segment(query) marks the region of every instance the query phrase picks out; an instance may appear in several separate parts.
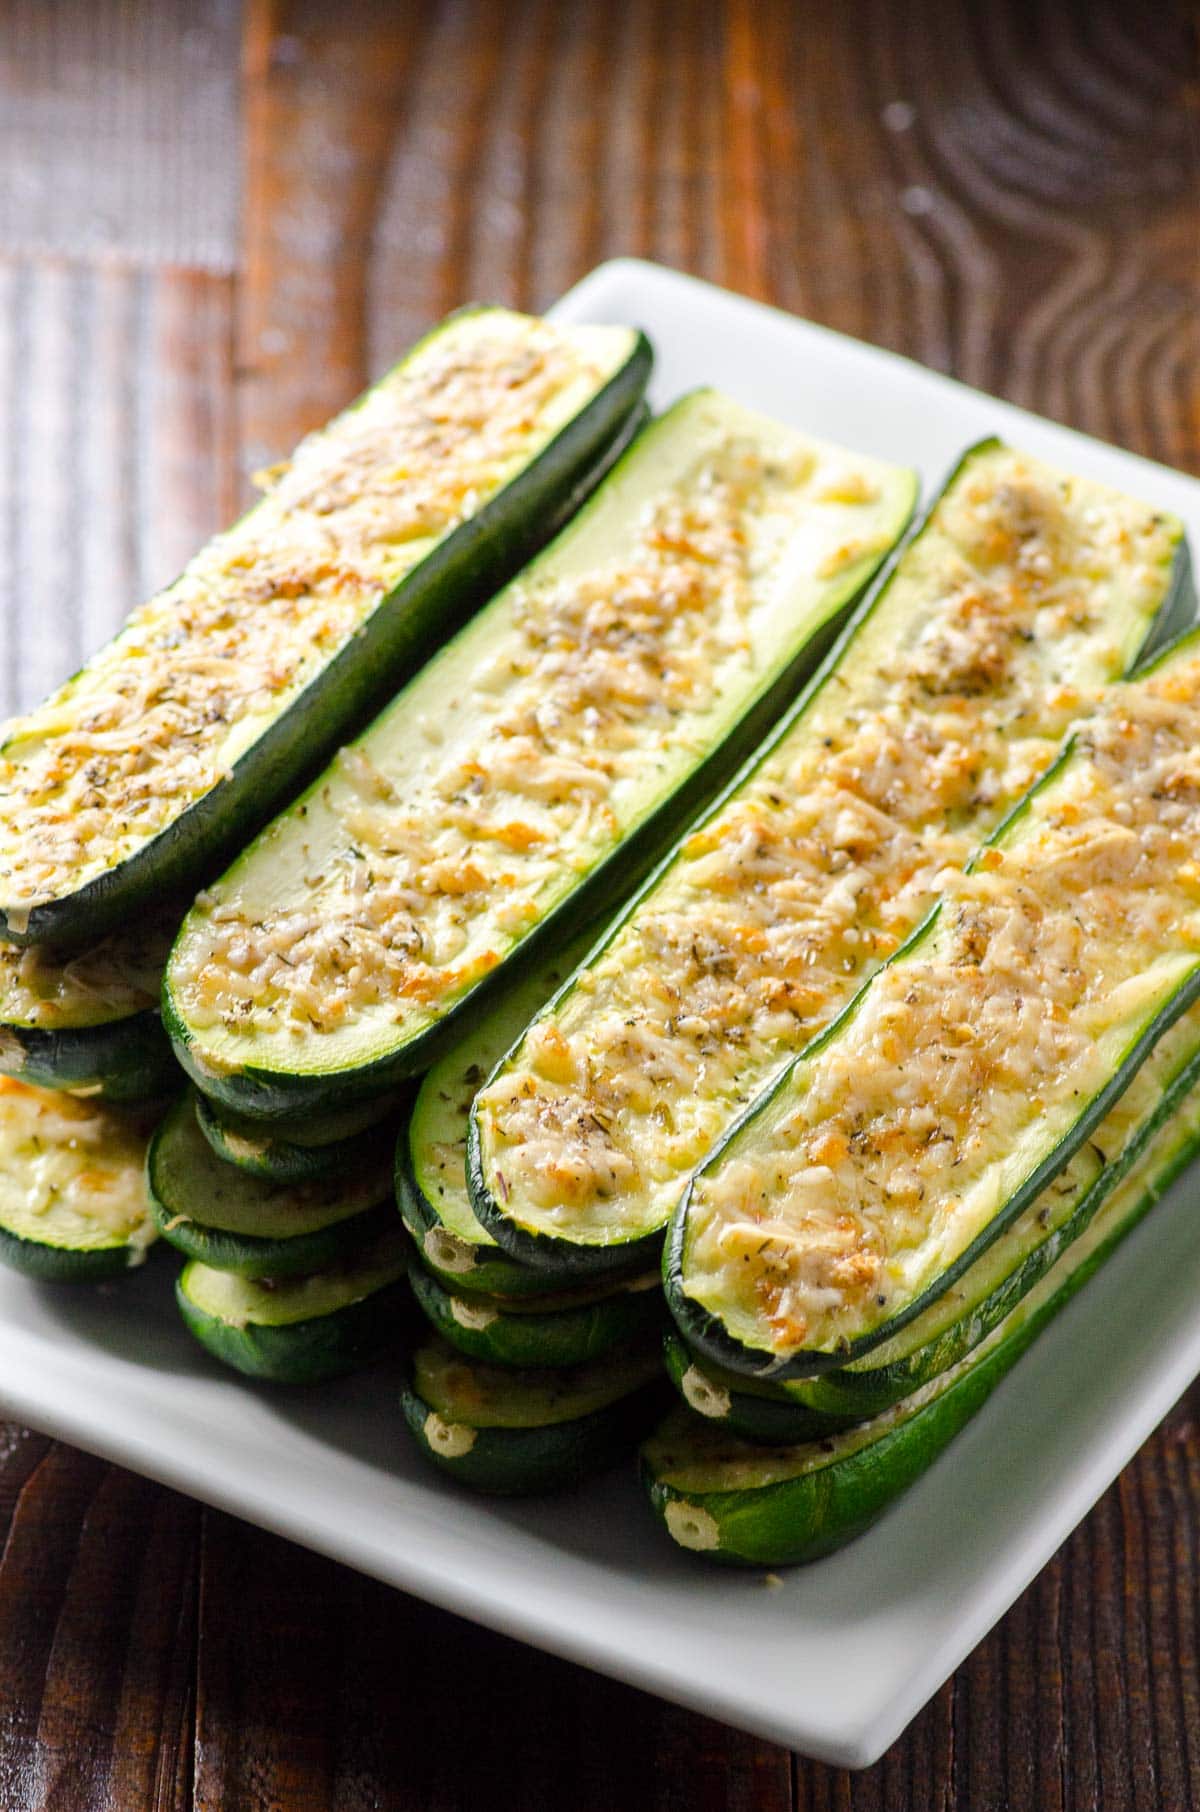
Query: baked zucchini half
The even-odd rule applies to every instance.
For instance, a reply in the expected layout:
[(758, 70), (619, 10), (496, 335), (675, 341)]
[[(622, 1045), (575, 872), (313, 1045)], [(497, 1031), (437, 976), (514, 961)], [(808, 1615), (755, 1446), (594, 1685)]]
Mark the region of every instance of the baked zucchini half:
[(529, 1495), (570, 1486), (606, 1466), (637, 1442), (658, 1413), (665, 1384), (656, 1342), (569, 1369), (525, 1371), (470, 1360), (435, 1335), (418, 1347), (411, 1361), (411, 1377), (401, 1399), (405, 1420), (421, 1451), (458, 1482), (474, 1490), (495, 1495)]
[(163, 1013), (180, 1062), (218, 1105), (265, 1116), (365, 1099), (428, 1067), (515, 969), (564, 939), (642, 870), (686, 814), (755, 742), (813, 660), (822, 638), (869, 577), (906, 522), (914, 493), (911, 473), (822, 446), (709, 390), (689, 395), (643, 433), (564, 533), (422, 670), (385, 711), (237, 860), (188, 914), (167, 966)]
[(1192, 597), (1180, 524), (1108, 488), (1063, 474), (993, 440), (968, 452), (773, 737), (614, 921), (606, 938), (535, 1020), (475, 1098), (467, 1169), (475, 1213), (506, 1251), (525, 1262), (587, 1271), (648, 1261), (688, 1178), (769, 1080), (828, 1024), (930, 910), (943, 869), (962, 864), (1053, 760), (1071, 723), (1135, 661)]
[(749, 1439), (777, 1443), (802, 1441), (835, 1432), (882, 1411), (924, 1386), (964, 1358), (1006, 1317), (1089, 1225), (1194, 1088), (1200, 1043), (1200, 1007), (1193, 1007), (1159, 1042), (1107, 1116), (1061, 1172), (963, 1276), (893, 1338), (854, 1363), (810, 1377), (778, 1382), (731, 1373), (697, 1359), (674, 1329), (665, 1336), (664, 1352), (668, 1374), (692, 1410)]
[(933, 1463), (1040, 1332), (1146, 1214), (1200, 1148), (1200, 1063), (1194, 1058), (1172, 1086), (1172, 1111), (1162, 1115), (1086, 1229), (974, 1351), (894, 1405), (844, 1431), (770, 1449), (740, 1438), (680, 1405), (642, 1447), (642, 1475), (655, 1512), (675, 1542), (712, 1560), (751, 1565), (777, 1565), (811, 1561), (842, 1546), (863, 1531)]
[(415, 1260), (409, 1277), (417, 1304), (435, 1331), (463, 1354), (495, 1364), (528, 1368), (566, 1367), (592, 1361), (661, 1330), (665, 1315), (657, 1273), (625, 1283), (549, 1297), (510, 1300), (452, 1293)]
[(358, 1250), (367, 1239), (396, 1220), (390, 1187), (390, 1138), (377, 1142), (360, 1171), (286, 1184), (254, 1176), (224, 1163), (207, 1142), (198, 1125), (191, 1094), (177, 1102), (154, 1135), (146, 1159), (147, 1188), (157, 1228), (170, 1244), (205, 1266), (252, 1278), (283, 1278), (316, 1272)]
[(21, 943), (87, 944), (125, 923), (143, 902), (193, 888), (229, 858), (430, 651), (565, 518), (611, 444), (637, 415), (652, 356), (643, 336), (622, 327), (561, 328), (496, 307), (452, 315), (347, 411), (300, 444), (291, 460), (268, 475), (268, 495), (234, 527), (202, 548), (175, 583), (134, 613), (118, 635), (43, 704), (0, 734), (0, 934)]
[(142, 1182), (146, 1147), (153, 1121), (139, 1114), (0, 1076), (0, 1262), (31, 1277), (50, 1282), (98, 1282), (140, 1265), (157, 1234)]
[(0, 941), (0, 1072), (41, 1087), (74, 1090), (111, 1101), (144, 1102), (175, 1091), (181, 1079), (160, 1020), (159, 997), (165, 958), (183, 912), (158, 913), (134, 933), (118, 933), (81, 952), (65, 952), (45, 946), (26, 948)]
[[(396, 1134), (387, 1114), (358, 1130), (326, 1140), (281, 1137), (261, 1122), (243, 1122), (220, 1115), (206, 1098), (197, 1092), (194, 1096), (196, 1122), (218, 1159), (249, 1175), (279, 1184), (301, 1183), (331, 1177), (352, 1178), (375, 1166), (383, 1150), (390, 1154)], [(312, 1130), (325, 1131), (348, 1117), (338, 1116)]]
[(424, 1266), (451, 1295), (517, 1300), (557, 1293), (576, 1282), (569, 1271), (560, 1279), (551, 1269), (529, 1267), (510, 1257), (481, 1225), (471, 1207), (466, 1177), (467, 1128), (474, 1094), (518, 1034), (584, 956), (601, 931), (596, 924), (507, 988), (483, 1019), (429, 1070), (418, 1090), (409, 1120), (397, 1144), (395, 1181), (398, 1206)]
[(1200, 634), (1192, 632), (1140, 674), (1115, 686), (967, 869), (949, 875), (943, 897), (904, 948), (869, 981), (839, 1020), (768, 1088), (688, 1185), (672, 1224), (665, 1265), (668, 1304), (690, 1346), (729, 1369), (780, 1378), (806, 1376), (850, 1363), (894, 1337), (944, 1295), (1052, 1183), (1121, 1097), (1156, 1044), (1200, 996)]
[(272, 1383), (312, 1384), (339, 1377), (366, 1366), (399, 1344), (411, 1326), (411, 1301), (405, 1279), (409, 1246), (395, 1220), (385, 1233), (338, 1264), (313, 1275), (280, 1279), (251, 1279), (193, 1261), (183, 1267), (176, 1284), (176, 1300), (186, 1327), (213, 1357), (247, 1376)]

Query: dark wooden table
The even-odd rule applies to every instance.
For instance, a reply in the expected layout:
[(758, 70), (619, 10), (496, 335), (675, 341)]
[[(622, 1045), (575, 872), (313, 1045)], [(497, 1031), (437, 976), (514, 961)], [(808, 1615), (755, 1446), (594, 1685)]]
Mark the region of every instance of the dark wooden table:
[[(32, 700), (236, 507), (250, 469), (283, 452), (446, 308), (474, 296), (540, 307), (606, 255), (642, 253), (781, 304), (1159, 459), (1200, 472), (1200, 125), (1194, 21), (1166, 3), (938, 4), (936, 0), (551, 0), (304, 4), (14, 0), (0, 25), (0, 565), (4, 572), (0, 696)], [(449, 1808), (750, 1809), (1099, 1808), (1175, 1812), (1200, 1800), (1200, 1675), (1196, 1661), (1200, 1440), (1195, 1394), (1184, 1400), (1043, 1574), (880, 1764), (857, 1777), (828, 1770), (478, 1630), (33, 1432), (0, 1426), (0, 1812), (196, 1807), (212, 1812)]]

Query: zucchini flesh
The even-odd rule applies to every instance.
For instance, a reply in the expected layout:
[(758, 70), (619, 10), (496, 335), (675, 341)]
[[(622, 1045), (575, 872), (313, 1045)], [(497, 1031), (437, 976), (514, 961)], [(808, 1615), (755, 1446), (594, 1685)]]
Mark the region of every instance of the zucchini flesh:
[(513, 965), (567, 934), (647, 863), (680, 820), (761, 734), (814, 656), (814, 643), (861, 588), (908, 519), (912, 474), (826, 449), (711, 392), (697, 392), (646, 430), (555, 544), (469, 624), (198, 902), (187, 918), (168, 965), (164, 1014), (180, 1061), (215, 1102), (261, 1116), (367, 1097), (428, 1066)]
[(288, 1185), (251, 1175), (226, 1164), (214, 1152), (198, 1126), (192, 1096), (184, 1096), (171, 1110), (151, 1142), (146, 1165), (147, 1185), (156, 1222), (167, 1241), (208, 1268), (221, 1269), (252, 1278), (294, 1276), (313, 1272), (360, 1248), (371, 1235), (395, 1220), (390, 1198), (390, 1136), (376, 1141), (361, 1171), (343, 1176), (314, 1178)]
[(419, 1088), (408, 1125), (397, 1142), (396, 1190), (400, 1211), (426, 1269), (453, 1295), (479, 1294), (505, 1299), (538, 1298), (572, 1284), (570, 1273), (560, 1280), (551, 1270), (523, 1265), (503, 1251), (473, 1213), (466, 1178), (467, 1130), (471, 1105), (478, 1088), (524, 1026), (584, 956), (600, 929), (595, 925), (507, 989), (483, 1020), (430, 1069)]
[(447, 1473), (474, 1490), (499, 1495), (523, 1495), (563, 1488), (607, 1465), (636, 1441), (656, 1414), (662, 1390), (661, 1365), (653, 1345), (564, 1370), (523, 1372), (467, 1359), (435, 1336), (417, 1349), (401, 1404), (407, 1424), (421, 1451)]
[(187, 1328), (212, 1356), (249, 1377), (277, 1383), (311, 1384), (342, 1376), (372, 1362), (395, 1345), (407, 1331), (410, 1301), (405, 1280), (408, 1248), (401, 1230), (394, 1224), (374, 1242), (341, 1263), (314, 1275), (280, 1280), (249, 1279), (193, 1261), (184, 1266), (176, 1285), (176, 1301)]
[(528, 1262), (594, 1268), (654, 1250), (686, 1180), (760, 1089), (838, 1013), (930, 908), (942, 868), (963, 862), (1052, 760), (1069, 725), (1127, 668), (1191, 593), (1180, 524), (1091, 481), (1069, 478), (995, 441), (970, 450), (768, 745), (616, 920), (606, 940), (536, 1020), (478, 1095), (472, 1115), (469, 1181), (476, 1213), (506, 1250)]
[(0, 1077), (0, 1261), (31, 1276), (48, 1281), (93, 1281), (116, 1275), (143, 1262), (156, 1233), (142, 1180), (146, 1146), (152, 1122), (140, 1115)]
[(837, 1549), (869, 1526), (942, 1452), (1040, 1332), (1146, 1214), (1200, 1148), (1200, 1062), (1194, 1057), (1173, 1088), (1172, 1111), (1161, 1117), (1087, 1227), (1017, 1305), (972, 1352), (905, 1399), (844, 1432), (770, 1449), (726, 1433), (719, 1424), (677, 1407), (642, 1449), (642, 1475), (655, 1511), (676, 1543), (712, 1560), (773, 1566), (808, 1561)]
[(258, 826), (480, 598), (511, 573), (576, 501), (578, 488), (638, 407), (651, 356), (642, 336), (620, 328), (561, 329), (498, 308), (451, 316), (357, 402), (268, 476), (268, 494), (246, 517), (199, 552), (176, 583), (133, 614), (120, 634), (30, 716), (12, 721), (0, 742), (0, 933), (18, 942), (89, 943), (125, 921), (138, 902), (193, 887)]
[(44, 946), (24, 948), (0, 940), (0, 1074), (15, 1076), (37, 1086), (88, 1092), (107, 1100), (138, 1102), (175, 1090), (179, 1076), (158, 1012), (162, 975), (169, 946), (183, 912), (159, 912), (135, 933), (116, 934), (82, 952), (61, 951)]
[(577, 1291), (564, 1297), (519, 1299), (515, 1302), (447, 1291), (421, 1264), (413, 1264), (410, 1281), (416, 1301), (429, 1323), (448, 1343), (466, 1355), (497, 1364), (527, 1368), (574, 1366), (604, 1356), (660, 1329), (664, 1317), (658, 1275), (601, 1290)]
[(923, 1312), (1022, 1214), (1098, 1126), (1157, 1042), (1200, 996), (1200, 757), (1200, 634), (1191, 633), (1138, 677), (1117, 685), (966, 871), (951, 875), (941, 900), (903, 950), (870, 981), (844, 1015), (766, 1091), (687, 1188), (672, 1228), (666, 1270), (669, 1305), (690, 1344), (732, 1369), (799, 1378), (876, 1349)]

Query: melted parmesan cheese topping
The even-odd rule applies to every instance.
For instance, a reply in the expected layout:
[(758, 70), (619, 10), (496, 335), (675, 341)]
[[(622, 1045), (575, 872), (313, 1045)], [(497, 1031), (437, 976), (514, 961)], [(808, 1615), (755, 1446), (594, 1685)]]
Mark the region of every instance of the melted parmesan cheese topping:
[[(646, 457), (643, 468), (670, 472), (616, 530), (598, 535), (602, 557), (551, 559), (505, 593), (501, 615), (471, 627), (392, 707), (400, 744), (390, 759), (379, 726), (337, 758), (335, 779), (298, 810), (312, 813), (304, 871), (269, 899), (273, 833), (202, 902), (171, 962), (171, 988), (191, 1027), (250, 1038), (349, 1034), (375, 1018), (384, 1029), (425, 1024), (497, 963), (710, 747), (724, 721), (740, 712), (807, 619), (794, 604), (878, 555), (879, 480), (869, 461), (849, 475), (843, 461), (723, 402), (700, 396), (654, 430), (668, 463)], [(297, 824), (296, 808), (275, 827)]]
[(0, 1025), (51, 1031), (89, 1027), (114, 1022), (158, 1006), (164, 964), (180, 918), (176, 912), (154, 916), (135, 932), (115, 934), (82, 952), (60, 952), (48, 946), (19, 947), (0, 942)]
[(273, 489), (257, 508), (200, 552), (175, 584), (133, 614), (119, 637), (33, 714), (10, 723), (0, 739), (0, 898), (19, 913), (71, 892), (139, 850), (231, 772), (232, 765), (341, 649), (395, 586), (441, 539), (489, 500), (580, 405), (628, 348), (628, 335), (611, 330), (567, 332), (502, 311), (485, 311), (441, 331), (329, 427), (303, 441), (290, 462), (271, 473)]
[(871, 984), (852, 1019), (824, 1049), (799, 1065), (772, 1104), (733, 1142), (725, 1158), (698, 1179), (689, 1227), (689, 1290), (732, 1313), (775, 1353), (835, 1350), (912, 1302), (986, 1228), (1017, 1186), (1056, 1146), (1138, 1036), (1200, 963), (1200, 653), (1191, 645), (1147, 678), (1119, 687), (1078, 734), (1075, 752), (998, 847), (988, 850), (974, 873), (950, 875), (934, 930)]
[(135, 1257), (156, 1237), (142, 1179), (148, 1132), (137, 1118), (91, 1102), (0, 1077), (0, 1225), (25, 1239), (82, 1250), (129, 1245)]
[(930, 906), (942, 870), (962, 862), (1048, 763), (1069, 723), (1125, 666), (1141, 642), (1167, 587), (1178, 527), (1106, 488), (1061, 475), (1008, 448), (976, 454), (946, 493), (843, 661), (769, 759), (686, 844), (676, 862), (554, 1014), (537, 1021), (514, 1058), (480, 1095), (477, 1109), (488, 1184), (523, 1224), (586, 1237), (663, 1225), (683, 1184), (743, 1104), (845, 1004), (867, 973), (896, 948)]

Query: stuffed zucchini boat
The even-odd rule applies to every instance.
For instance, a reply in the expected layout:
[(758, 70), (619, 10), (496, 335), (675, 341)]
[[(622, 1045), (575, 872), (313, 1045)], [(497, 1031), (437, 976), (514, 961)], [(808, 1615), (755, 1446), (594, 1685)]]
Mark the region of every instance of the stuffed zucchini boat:
[(0, 934), (21, 943), (90, 944), (121, 924), (141, 902), (193, 887), (238, 848), (425, 655), (562, 521), (605, 452), (635, 419), (651, 361), (645, 338), (622, 327), (563, 328), (489, 307), (452, 315), (362, 398), (270, 474), (268, 495), (237, 524), (202, 549), (174, 584), (132, 614), (122, 631), (40, 707), (9, 724), (0, 739)]
[(195, 905), (168, 960), (163, 1013), (180, 1062), (217, 1104), (264, 1117), (366, 1098), (427, 1067), (514, 968), (570, 934), (646, 865), (689, 810), (757, 739), (814, 658), (815, 646), (875, 569), (907, 520), (914, 492), (911, 473), (827, 448), (707, 390), (687, 397), (644, 432), (559, 540), (458, 635)]
[(1200, 1149), (1200, 1064), (1195, 1057), (1172, 1087), (1174, 1113), (1161, 1118), (1087, 1228), (974, 1351), (905, 1399), (844, 1432), (771, 1449), (738, 1438), (680, 1405), (642, 1447), (642, 1475), (655, 1512), (675, 1542), (712, 1560), (751, 1565), (777, 1565), (811, 1561), (841, 1546), (863, 1531), (934, 1462), (1041, 1331), (1143, 1217)]
[(772, 739), (615, 921), (605, 941), (545, 1008), (475, 1098), (467, 1169), (475, 1214), (507, 1252), (528, 1263), (583, 1270), (647, 1262), (687, 1179), (763, 1086), (845, 1007), (865, 978), (899, 947), (931, 906), (942, 869), (961, 864), (1052, 761), (1068, 728), (1191, 601), (1187, 556), (1178, 521), (1096, 483), (1066, 476), (994, 440), (970, 450)]
[(25, 948), (0, 941), (0, 1072), (41, 1087), (73, 1090), (113, 1101), (144, 1102), (174, 1091), (182, 1082), (159, 1016), (159, 996), (166, 955), (183, 910), (154, 915), (143, 930), (115, 934), (82, 952), (63, 952), (44, 946)]
[(112, 1277), (141, 1264), (157, 1234), (143, 1182), (145, 1154), (153, 1118), (0, 1077), (0, 1262), (31, 1277), (52, 1282), (90, 1282)]
[(796, 1378), (844, 1364), (882, 1345), (941, 1297), (1029, 1206), (1094, 1132), (1159, 1040), (1200, 994), (1200, 634), (1193, 631), (1135, 679), (1117, 684), (966, 871), (953, 872), (927, 921), (824, 1035), (765, 1092), (689, 1184), (673, 1222), (665, 1264), (669, 1305), (689, 1345), (733, 1370)]
[(470, 1360), (435, 1335), (418, 1347), (411, 1361), (411, 1379), (401, 1398), (405, 1420), (420, 1450), (445, 1472), (473, 1490), (495, 1495), (527, 1495), (570, 1486), (604, 1467), (637, 1442), (659, 1411), (664, 1383), (656, 1341), (570, 1369), (526, 1372)]
[(193, 1261), (184, 1266), (176, 1285), (176, 1300), (184, 1323), (195, 1338), (214, 1358), (247, 1376), (272, 1383), (313, 1384), (346, 1375), (376, 1360), (401, 1343), (411, 1323), (411, 1303), (405, 1279), (409, 1246), (395, 1221), (388, 1229), (337, 1264), (310, 1276), (255, 1280)]
[(199, 1128), (191, 1094), (177, 1102), (154, 1136), (146, 1158), (146, 1184), (156, 1224), (167, 1242), (205, 1266), (252, 1278), (283, 1278), (316, 1272), (360, 1248), (366, 1240), (395, 1222), (390, 1173), (391, 1137), (378, 1138), (358, 1171), (286, 1184), (260, 1178), (226, 1164), (215, 1153)]
[(664, 1350), (668, 1374), (692, 1410), (749, 1439), (777, 1443), (807, 1440), (838, 1431), (884, 1410), (927, 1384), (964, 1358), (1008, 1315), (1089, 1225), (1191, 1091), (1200, 1044), (1200, 1007), (1193, 1007), (1165, 1034), (1113, 1108), (1062, 1171), (959, 1279), (895, 1336), (858, 1361), (811, 1377), (777, 1382), (727, 1371), (697, 1359), (676, 1331), (666, 1334)]

